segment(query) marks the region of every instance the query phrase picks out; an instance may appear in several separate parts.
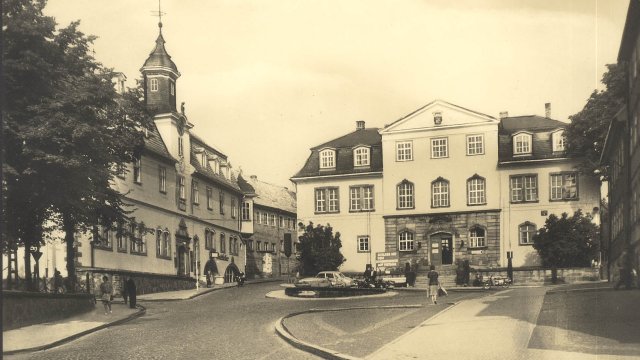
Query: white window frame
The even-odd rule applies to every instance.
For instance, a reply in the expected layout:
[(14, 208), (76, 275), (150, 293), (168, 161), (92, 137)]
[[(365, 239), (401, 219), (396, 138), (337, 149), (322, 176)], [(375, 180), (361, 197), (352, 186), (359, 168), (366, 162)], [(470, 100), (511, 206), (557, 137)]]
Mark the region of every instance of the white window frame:
[(513, 135), (513, 155), (530, 155), (532, 152), (532, 134), (528, 133), (524, 133), (520, 132)]
[(370, 166), (370, 148), (362, 146), (354, 149), (353, 151), (354, 163), (354, 167)]
[(518, 239), (520, 245), (533, 245), (533, 236), (537, 233), (537, 229), (536, 225), (530, 222), (525, 222), (525, 223), (518, 225)]
[(246, 201), (243, 202), (242, 213), (242, 221), (250, 221), (251, 219), (250, 202)]
[(350, 202), (350, 211), (354, 212), (363, 211), (374, 211), (374, 192), (373, 185), (358, 185), (356, 186), (351, 186), (349, 190)]
[(183, 176), (178, 176), (179, 195), (179, 199), (182, 200), (186, 200), (185, 180), (185, 177)]
[(138, 156), (134, 158), (133, 165), (133, 181), (138, 184), (141, 184), (142, 168), (142, 156)]
[[(473, 226), (469, 231), (469, 248), (475, 248), (486, 247), (486, 231), (487, 230), (482, 227), (478, 226)], [(477, 232), (481, 230), (482, 234), (481, 236), (479, 232)]]
[(403, 231), (398, 234), (398, 250), (402, 252), (409, 251), (414, 251), (414, 233), (413, 233), (409, 231)]
[(398, 162), (413, 161), (413, 141), (397, 141), (396, 144), (396, 161)]
[(315, 213), (339, 213), (339, 191), (337, 187), (324, 187), (322, 188), (314, 188), (314, 205)]
[(196, 181), (192, 181), (193, 202), (195, 205), (199, 204), (199, 193), (198, 182)]
[(552, 133), (552, 146), (553, 152), (564, 152), (566, 149), (566, 138), (564, 135), (564, 130), (558, 130)]
[(206, 188), (207, 198), (207, 209), (209, 210), (213, 210), (213, 190), (211, 187), (207, 186)]
[(166, 167), (162, 166), (159, 166), (159, 191), (163, 193), (166, 193)]
[(485, 178), (477, 176), (478, 177), (473, 177), (467, 180), (467, 199), (468, 205), (482, 205), (486, 204), (486, 182)]
[(431, 184), (432, 199), (431, 204), (432, 208), (450, 207), (450, 183), (448, 180), (440, 178), (441, 179), (434, 180)]
[(515, 203), (534, 202), (538, 201), (538, 183), (537, 174), (519, 174), (510, 176), (510, 202)]
[(472, 134), (466, 136), (466, 155), (470, 156), (481, 155), (485, 154), (484, 145), (484, 134)]
[(319, 152), (320, 161), (320, 169), (332, 169), (336, 167), (335, 154), (336, 154), (335, 150), (331, 149), (324, 149)]
[[(554, 201), (571, 200), (575, 200), (579, 199), (578, 172), (563, 172), (561, 173), (554, 173), (550, 174), (550, 200)], [(575, 189), (575, 196), (568, 196), (571, 192), (567, 189), (570, 187)], [(573, 180), (572, 184), (567, 185), (567, 181), (573, 176)], [(558, 179), (560, 180), (558, 183)]]
[(151, 78), (150, 81), (150, 91), (153, 92), (157, 92), (159, 89), (159, 84), (158, 79), (155, 78)]
[(448, 137), (440, 137), (436, 138), (431, 138), (431, 159), (447, 158), (449, 157), (448, 150)]
[(361, 235), (357, 237), (357, 252), (362, 253), (362, 252), (366, 252), (367, 253), (371, 251), (370, 248), (370, 237), (367, 235)]
[(414, 184), (408, 181), (404, 181), (396, 186), (397, 204), (397, 209), (413, 209), (415, 206), (415, 188)]
[(170, 94), (173, 96), (175, 96), (175, 83), (172, 81), (170, 81)]

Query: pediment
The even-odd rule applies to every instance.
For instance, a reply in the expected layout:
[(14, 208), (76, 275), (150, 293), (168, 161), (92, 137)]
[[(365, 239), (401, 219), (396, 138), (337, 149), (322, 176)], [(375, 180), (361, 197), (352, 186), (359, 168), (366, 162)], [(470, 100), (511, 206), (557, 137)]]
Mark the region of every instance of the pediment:
[(435, 100), (398, 120), (385, 128), (381, 133), (389, 133), (414, 130), (442, 128), (457, 126), (485, 124), (498, 124), (499, 120), (491, 116), (484, 114), (452, 104), (442, 100)]

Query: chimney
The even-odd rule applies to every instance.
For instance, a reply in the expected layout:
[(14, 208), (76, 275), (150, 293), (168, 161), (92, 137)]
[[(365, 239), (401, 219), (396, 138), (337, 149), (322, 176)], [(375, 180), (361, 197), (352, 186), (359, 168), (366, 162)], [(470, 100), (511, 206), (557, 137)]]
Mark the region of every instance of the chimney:
[(359, 130), (364, 130), (365, 128), (365, 121), (361, 120), (357, 121), (356, 122), (356, 129)]
[(509, 116), (508, 111), (504, 111), (499, 113), (499, 118), (502, 119), (507, 118)]
[(546, 118), (550, 118), (551, 116), (551, 103), (545, 103), (545, 116)]

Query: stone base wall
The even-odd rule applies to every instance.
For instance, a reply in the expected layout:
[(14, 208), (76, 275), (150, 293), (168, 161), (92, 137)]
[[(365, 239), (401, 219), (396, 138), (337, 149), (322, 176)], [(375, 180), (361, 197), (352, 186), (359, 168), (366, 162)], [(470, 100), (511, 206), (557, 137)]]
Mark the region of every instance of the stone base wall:
[(4, 290), (2, 296), (2, 318), (3, 330), (9, 330), (25, 326), (57, 320), (69, 317), (93, 310), (95, 307), (94, 296), (89, 294), (51, 294)]
[[(195, 289), (196, 286), (195, 279), (188, 277), (183, 277), (168, 275), (151, 274), (145, 273), (105, 269), (88, 269), (86, 268), (77, 270), (78, 276), (78, 281), (82, 284), (82, 288), (87, 289), (93, 294), (100, 295), (99, 287), (102, 282), (102, 277), (106, 274), (113, 283), (114, 293), (114, 297), (122, 297), (122, 292), (124, 279), (133, 278), (136, 285), (136, 291), (137, 295), (161, 292), (182, 290)], [(87, 280), (88, 274), (89, 287), (86, 286)]]

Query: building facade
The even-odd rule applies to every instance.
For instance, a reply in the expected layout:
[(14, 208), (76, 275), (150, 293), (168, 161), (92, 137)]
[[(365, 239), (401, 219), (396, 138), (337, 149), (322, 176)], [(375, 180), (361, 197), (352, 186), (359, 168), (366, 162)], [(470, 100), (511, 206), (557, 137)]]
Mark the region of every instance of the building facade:
[[(242, 235), (245, 239), (246, 249), (246, 277), (251, 278), (278, 277), (287, 274), (294, 274), (297, 270), (296, 250), (298, 241), (297, 234), (296, 194), (287, 188), (275, 185), (258, 180), (257, 176), (253, 175), (246, 179), (239, 174), (238, 182), (245, 195), (241, 209)], [(287, 245), (291, 251), (284, 251)]]
[(373, 264), (375, 260), (375, 252), (384, 252), (384, 223), (382, 217), (383, 210), (382, 157), (382, 148), (381, 137), (377, 128), (365, 128), (365, 121), (358, 121), (354, 132), (311, 148), (311, 153), (302, 169), (291, 179), (296, 185), (298, 219), (305, 226), (310, 222), (323, 225), (330, 224), (335, 232), (340, 232), (342, 244), (341, 252), (346, 260), (340, 270), (348, 272), (363, 272), (367, 264)]
[(618, 268), (632, 268), (640, 272), (640, 119), (640, 50), (640, 2), (632, 0), (629, 5), (618, 56), (618, 64), (626, 66), (627, 88), (625, 105), (612, 120), (607, 136), (602, 158), (602, 163), (608, 165), (609, 233), (609, 237), (606, 242), (608, 258), (608, 267), (610, 278), (617, 280), (619, 276)]

